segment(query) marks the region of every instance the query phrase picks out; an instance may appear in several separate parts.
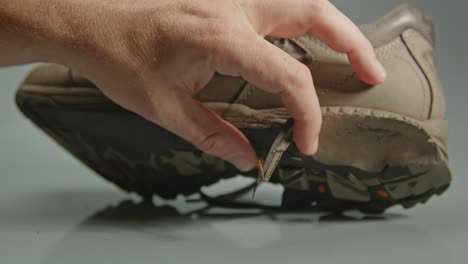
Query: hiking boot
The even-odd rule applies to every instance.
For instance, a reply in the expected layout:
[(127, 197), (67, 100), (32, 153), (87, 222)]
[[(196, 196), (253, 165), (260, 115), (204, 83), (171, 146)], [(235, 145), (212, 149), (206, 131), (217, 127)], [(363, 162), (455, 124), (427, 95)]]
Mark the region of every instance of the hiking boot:
[[(400, 204), (407, 208), (426, 201), (435, 194), (441, 194), (448, 188), (451, 178), (447, 156), (447, 123), (445, 115), (445, 101), (434, 58), (434, 30), (430, 19), (420, 11), (407, 5), (400, 5), (372, 24), (362, 25), (361, 29), (374, 45), (378, 58), (386, 69), (389, 78), (382, 84), (371, 88), (360, 80), (352, 69), (345, 55), (336, 53), (311, 35), (293, 39), (268, 39), (309, 67), (313, 75), (323, 114), (323, 125), (318, 153), (312, 157), (304, 155), (292, 144), (275, 163), (271, 181), (284, 185), (283, 207), (300, 209), (314, 204), (322, 209), (334, 211), (356, 209), (369, 213), (380, 213), (392, 205)], [(129, 192), (135, 192), (147, 198), (157, 195), (166, 198), (173, 198), (180, 194), (188, 195), (199, 191), (202, 186), (213, 184), (223, 178), (230, 178), (240, 173), (237, 169), (220, 159), (204, 154), (187, 142), (162, 128), (118, 106), (108, 99), (89, 81), (67, 68), (59, 65), (44, 65), (33, 71), (21, 86), (16, 97), (18, 106), (24, 114), (75, 156), (103, 177)], [(265, 92), (239, 78), (218, 75), (197, 95), (198, 99), (241, 130), (251, 142), (259, 157), (266, 158), (276, 137), (283, 132), (283, 127), (289, 117), (278, 95)], [(251, 171), (243, 175), (255, 177), (258, 171)]]

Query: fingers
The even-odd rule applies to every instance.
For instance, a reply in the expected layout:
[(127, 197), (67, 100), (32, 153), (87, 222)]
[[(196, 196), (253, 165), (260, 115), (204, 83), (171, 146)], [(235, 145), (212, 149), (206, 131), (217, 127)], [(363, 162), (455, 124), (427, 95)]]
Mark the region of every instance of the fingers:
[(350, 62), (357, 74), (366, 82), (370, 84), (378, 84), (384, 81), (386, 74), (384, 68), (377, 59), (373, 47), (357, 26), (352, 23), (344, 14), (339, 11), (330, 3), (327, 1), (322, 9), (322, 14), (318, 16), (310, 30), (310, 33), (315, 35), (336, 51), (348, 54)]
[(306, 66), (299, 62), (283, 51), (253, 32), (250, 36), (242, 38), (243, 42), (238, 43), (232, 46), (233, 52), (232, 56), (237, 61), (231, 64), (237, 67), (230, 72), (238, 72), (245, 79), (260, 88), (266, 91), (276, 93), (280, 93), (286, 108), (295, 121), (294, 130), (294, 138), (297, 146), (304, 154), (313, 155), (317, 150), (317, 142), (321, 124), (321, 112), (317, 96), (314, 87), (310, 71)]
[[(184, 93), (181, 93), (169, 99), (167, 104), (160, 105), (160, 109), (158, 109), (158, 114), (153, 115), (152, 121), (162, 126), (172, 132), (183, 138), (205, 153), (222, 158), (235, 166), (242, 171), (248, 171), (254, 168), (256, 160), (256, 155), (246, 137), (235, 127), (222, 119), (214, 112), (193, 99), (191, 96)], [(163, 111), (161, 108), (168, 109)]]
[(386, 77), (385, 70), (376, 57), (374, 49), (371, 44), (355, 24), (327, 0), (295, 0), (291, 1), (271, 0), (258, 0), (253, 8), (258, 10), (258, 18), (253, 18), (254, 24), (260, 31), (267, 30), (266, 34), (278, 37), (283, 37), (287, 38), (294, 37), (309, 33), (318, 37), (333, 49), (339, 52), (347, 54), (354, 69), (363, 81), (373, 85), (383, 82)]

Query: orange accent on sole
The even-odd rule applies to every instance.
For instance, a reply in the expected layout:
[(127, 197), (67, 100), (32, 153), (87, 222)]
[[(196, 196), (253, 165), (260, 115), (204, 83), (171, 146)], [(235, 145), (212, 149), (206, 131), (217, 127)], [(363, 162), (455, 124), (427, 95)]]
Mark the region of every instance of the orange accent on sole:
[(324, 185), (319, 185), (318, 188), (318, 192), (321, 193), (326, 193), (326, 189)]
[(390, 194), (384, 190), (378, 190), (376, 193), (379, 197), (387, 199), (390, 198)]

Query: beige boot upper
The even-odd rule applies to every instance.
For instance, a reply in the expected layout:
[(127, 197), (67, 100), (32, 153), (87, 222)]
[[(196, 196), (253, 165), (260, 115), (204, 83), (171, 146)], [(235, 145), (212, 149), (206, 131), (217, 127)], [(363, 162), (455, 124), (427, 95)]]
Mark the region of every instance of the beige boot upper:
[[(291, 40), (272, 40), (275, 44), (303, 62), (311, 69), (321, 106), (348, 106), (388, 111), (419, 120), (438, 119), (445, 119), (445, 109), (443, 89), (438, 76), (434, 58), (434, 39), (433, 27), (430, 19), (420, 11), (407, 5), (401, 5), (396, 8), (374, 23), (361, 26), (362, 30), (375, 46), (378, 58), (387, 70), (388, 78), (383, 84), (374, 87), (370, 87), (358, 79), (345, 55), (334, 52), (319, 40), (311, 36), (307, 36)], [(279, 96), (267, 93), (237, 78), (216, 76), (214, 80), (197, 97), (204, 102), (226, 102), (243, 104), (255, 109), (263, 109), (283, 107)]]
[[(434, 119), (440, 120), (445, 118), (445, 101), (442, 86), (438, 76), (434, 58), (434, 33), (432, 24), (430, 19), (420, 11), (408, 5), (400, 5), (373, 23), (361, 26), (361, 29), (374, 45), (379, 59), (387, 70), (388, 78), (383, 84), (374, 87), (370, 87), (358, 79), (345, 55), (334, 52), (319, 40), (311, 36), (306, 36), (292, 40), (272, 39), (271, 41), (305, 64), (311, 69), (321, 106), (342, 106), (363, 108), (387, 111), (422, 121)], [(255, 109), (281, 108), (283, 105), (278, 95), (266, 93), (239, 78), (218, 75), (196, 96), (203, 102), (218, 102), (242, 104)], [(48, 65), (38, 69), (29, 76), (25, 84), (32, 84), (74, 87), (95, 87), (84, 78), (62, 66), (54, 65)]]

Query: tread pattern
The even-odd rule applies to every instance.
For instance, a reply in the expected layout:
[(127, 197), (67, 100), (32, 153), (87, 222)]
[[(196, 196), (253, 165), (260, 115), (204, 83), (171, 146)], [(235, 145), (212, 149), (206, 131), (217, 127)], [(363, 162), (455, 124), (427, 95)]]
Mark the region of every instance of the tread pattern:
[(392, 206), (401, 205), (407, 209), (412, 208), (418, 204), (424, 204), (435, 195), (441, 195), (449, 188), (451, 180), (448, 173), (442, 164), (424, 165), (400, 167), (388, 167), (380, 173), (368, 173), (352, 167), (332, 167), (324, 165), (315, 165), (315, 169), (303, 169), (296, 171), (289, 169), (286, 172), (280, 168), (280, 181), (285, 187), (282, 203), (284, 207), (292, 209), (304, 209), (313, 205), (324, 211), (338, 212), (355, 209), (367, 214), (380, 214)]

